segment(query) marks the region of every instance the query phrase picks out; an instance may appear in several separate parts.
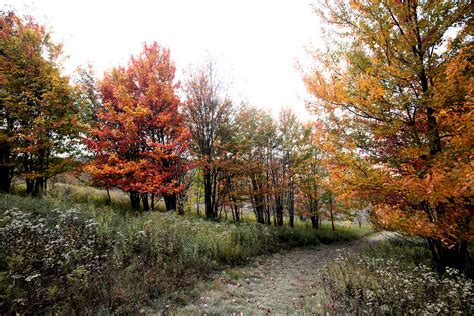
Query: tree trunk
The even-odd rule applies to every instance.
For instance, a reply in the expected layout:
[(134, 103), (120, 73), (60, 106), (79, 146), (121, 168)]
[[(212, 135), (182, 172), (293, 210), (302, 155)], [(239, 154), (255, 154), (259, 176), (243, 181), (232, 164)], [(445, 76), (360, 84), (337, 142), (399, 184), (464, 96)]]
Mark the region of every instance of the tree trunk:
[(177, 204), (177, 198), (176, 194), (172, 194), (168, 195), (163, 195), (164, 200), (165, 202), (167, 212), (168, 211), (176, 210)]
[(129, 192), (130, 202), (132, 209), (138, 211), (140, 207), (140, 193), (135, 191), (131, 191)]
[(294, 226), (294, 215), (295, 211), (294, 202), (293, 194), (291, 194), (289, 200), (288, 206), (289, 220), (289, 226), (293, 228)]
[(264, 209), (263, 205), (261, 205), (257, 204), (255, 207), (255, 211), (257, 219), (257, 222), (261, 224), (265, 224), (264, 211)]
[(439, 240), (431, 238), (427, 238), (428, 244), (432, 254), (433, 258), (437, 265), (439, 272), (444, 272), (446, 267), (451, 267), (464, 272), (469, 276), (472, 277), (474, 272), (470, 258), (469, 259), (468, 242), (464, 240), (453, 246), (449, 248), (445, 245)]
[(311, 214), (312, 214), (310, 218), (312, 223), (312, 228), (315, 229), (319, 229), (320, 223), (319, 213), (318, 208), (319, 210), (319, 204), (318, 200), (312, 199), (311, 198), (310, 205), (309, 203)]
[(197, 215), (200, 216), (200, 201), (201, 193), (200, 195), (200, 190), (198, 187), (196, 194), (196, 207)]
[(219, 212), (219, 202), (218, 187), (218, 183), (216, 175), (213, 170), (212, 182), (211, 199), (211, 207), (213, 211), (213, 219), (221, 218), (221, 214)]
[(34, 188), (32, 194), (32, 196), (40, 196), (43, 190), (43, 177), (39, 177), (34, 180)]
[(12, 168), (8, 167), (9, 166), (0, 165), (0, 193), (10, 193), (11, 181), (11, 172)]
[(335, 231), (335, 227), (334, 222), (333, 212), (331, 210), (331, 219), (332, 231)]
[(332, 229), (332, 231), (335, 231), (334, 219), (333, 208), (333, 204), (332, 195), (329, 200), (330, 206), (330, 214)]
[(294, 194), (293, 181), (291, 181), (290, 188), (290, 192), (288, 196), (288, 206), (287, 204), (288, 209), (289, 219), (289, 225), (290, 227), (294, 227), (294, 217), (295, 209)]
[(10, 158), (11, 152), (8, 143), (2, 141), (0, 148), (0, 193), (9, 193), (10, 191), (11, 184), (13, 173), (13, 168), (10, 163)]
[(276, 201), (276, 210), (275, 208), (276, 214), (277, 226), (283, 226), (283, 203), (281, 198), (277, 198)]
[(209, 219), (215, 219), (215, 215), (212, 203), (212, 178), (210, 173), (206, 172), (204, 175), (204, 195), (205, 209), (206, 217)]
[[(452, 267), (465, 272), (472, 277), (473, 271), (469, 258), (468, 243), (464, 240), (449, 248), (439, 240), (431, 238), (427, 238), (428, 244), (433, 256), (433, 258), (437, 265), (440, 272), (443, 272), (446, 267)], [(431, 160), (442, 151), (442, 144), (434, 108), (427, 106), (426, 109), (426, 115), (428, 126), (427, 134), (428, 138)], [(421, 83), (423, 94), (427, 94), (429, 90), (428, 79), (424, 66), (422, 67), (420, 72), (418, 75)], [(442, 207), (439, 207), (438, 214), (439, 217), (444, 212)], [(423, 58), (420, 57), (420, 62), (423, 66)], [(419, 35), (417, 39), (421, 39)], [(421, 42), (419, 44), (421, 47)]]
[(182, 197), (178, 197), (177, 195), (177, 202), (176, 209), (178, 214), (180, 215), (184, 215), (185, 211), (184, 213), (184, 204), (185, 206), (184, 199)]
[(108, 187), (106, 189), (107, 195), (107, 199), (106, 203), (107, 205), (111, 205), (111, 200), (110, 191)]
[(34, 180), (32, 179), (27, 179), (25, 180), (26, 182), (26, 192), (29, 196), (30, 195), (33, 193), (34, 185)]
[(240, 212), (238, 206), (235, 206), (234, 209), (235, 217), (235, 221), (238, 222), (240, 221)]
[(257, 182), (255, 178), (251, 178), (253, 194), (254, 210), (257, 220), (257, 222), (261, 224), (265, 224), (264, 211), (264, 200), (262, 195), (260, 192)]
[(265, 214), (265, 222), (267, 225), (271, 225), (271, 213), (269, 208), (268, 207), (266, 208), (263, 207)]
[(26, 179), (26, 193), (29, 195), (34, 196), (40, 196), (43, 189), (43, 182), (44, 178), (42, 177), (37, 177), (39, 178), (30, 179)]
[(313, 215), (309, 217), (311, 218), (310, 219), (312, 224), (312, 228), (315, 229), (319, 229), (319, 220), (318, 216)]
[(141, 197), (144, 211), (149, 211), (150, 209), (149, 203), (148, 200), (148, 193), (141, 193)]

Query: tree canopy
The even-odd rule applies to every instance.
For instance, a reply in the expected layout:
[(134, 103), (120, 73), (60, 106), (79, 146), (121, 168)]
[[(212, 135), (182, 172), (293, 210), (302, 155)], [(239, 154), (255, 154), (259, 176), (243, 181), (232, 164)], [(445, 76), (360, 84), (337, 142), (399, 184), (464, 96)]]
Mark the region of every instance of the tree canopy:
[(98, 121), (90, 132), (91, 136), (86, 141), (88, 147), (95, 155), (94, 161), (86, 168), (102, 186), (117, 187), (129, 193), (133, 208), (139, 208), (140, 193), (147, 209), (147, 194), (158, 194), (164, 197), (168, 209), (176, 209), (177, 195), (185, 188), (179, 179), (191, 166), (191, 162), (186, 159), (190, 137), (189, 131), (184, 124), (183, 116), (178, 110), (180, 103), (175, 91), (178, 85), (174, 82), (175, 67), (170, 58), (170, 50), (161, 47), (156, 43), (144, 46), (143, 51), (136, 57), (131, 57), (128, 67), (118, 67), (105, 74), (99, 86), (104, 109), (97, 114)]
[(374, 217), (382, 227), (426, 238), (435, 257), (442, 263), (466, 262), (467, 244), (474, 239), (472, 222), (473, 174), (472, 166), (474, 137), (472, 121), (473, 80), (472, 1), (449, 1), (341, 0), (337, 1), (322, 1), (317, 11), (326, 24), (333, 40), (329, 42), (327, 50), (314, 52), (315, 67), (305, 75), (305, 82), (315, 101), (309, 106), (327, 117), (325, 128), (329, 172), (335, 188), (346, 200), (365, 200), (372, 208)]

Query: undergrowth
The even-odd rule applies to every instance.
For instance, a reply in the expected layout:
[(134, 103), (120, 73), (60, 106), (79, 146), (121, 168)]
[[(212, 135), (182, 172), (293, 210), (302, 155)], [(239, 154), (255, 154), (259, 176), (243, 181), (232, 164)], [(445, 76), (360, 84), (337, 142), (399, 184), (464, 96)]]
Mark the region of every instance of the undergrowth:
[(457, 314), (474, 315), (474, 291), (472, 279), (465, 276), (455, 269), (447, 268), (444, 273), (439, 274), (432, 262), (430, 255), (424, 247), (420, 247), (387, 241), (382, 243), (369, 245), (359, 254), (347, 258), (341, 257), (334, 263), (326, 267), (322, 274), (322, 281), (325, 292), (325, 310), (339, 314), (440, 314)]
[(314, 245), (321, 241), (330, 242), (354, 239), (366, 233), (367, 229), (342, 228), (334, 234), (328, 229), (282, 228), (246, 223), (212, 222), (193, 216), (180, 216), (173, 213), (150, 212), (142, 213), (131, 212), (124, 206), (83, 200), (80, 194), (70, 195), (63, 191), (39, 199), (12, 195), (0, 195), (0, 297), (2, 302), (0, 313), (60, 313), (76, 312), (97, 313), (106, 312), (131, 313), (161, 297), (171, 296), (180, 288), (186, 287), (222, 268), (246, 263), (256, 256), (276, 251), (284, 247)]

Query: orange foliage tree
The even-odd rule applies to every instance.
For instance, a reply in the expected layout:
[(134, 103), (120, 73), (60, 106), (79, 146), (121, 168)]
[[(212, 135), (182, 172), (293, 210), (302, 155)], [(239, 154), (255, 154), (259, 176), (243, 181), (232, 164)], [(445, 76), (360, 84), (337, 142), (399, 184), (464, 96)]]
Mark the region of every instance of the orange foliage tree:
[(45, 188), (47, 179), (54, 175), (63, 171), (74, 163), (73, 154), (79, 143), (79, 124), (77, 124), (78, 109), (74, 101), (72, 88), (69, 83), (69, 78), (62, 75), (60, 60), (62, 52), (61, 45), (54, 43), (46, 29), (29, 17), (23, 19), (11, 12), (0, 12), (0, 192), (9, 193), (13, 175), (25, 178), (27, 194), (38, 195)]
[(95, 159), (87, 166), (87, 170), (100, 185), (108, 187), (117, 187), (129, 193), (132, 208), (140, 208), (140, 197), (145, 210), (148, 209), (148, 194), (162, 195), (168, 210), (176, 209), (178, 194), (187, 186), (183, 181), (183, 176), (193, 166), (187, 158), (190, 135), (184, 124), (182, 115), (179, 111), (180, 101), (175, 92), (177, 85), (174, 81), (176, 68), (170, 58), (170, 51), (154, 43), (150, 45), (145, 44), (142, 52), (137, 57), (132, 57), (127, 67), (118, 67), (107, 73), (99, 85), (103, 108), (97, 115), (98, 121), (92, 129), (86, 142), (90, 151), (95, 154)]
[(474, 238), (472, 221), (473, 173), (472, 165), (474, 136), (472, 104), (473, 100), (473, 9), (471, 1), (363, 0), (321, 1), (317, 9), (333, 39), (327, 50), (314, 52), (315, 67), (305, 75), (305, 82), (315, 101), (311, 107), (326, 118), (325, 130), (328, 143), (323, 147), (328, 155), (327, 164), (334, 190), (347, 200), (366, 201), (371, 207), (377, 223), (384, 228), (424, 237), (435, 259), (441, 267), (448, 265), (464, 268), (468, 258), (468, 245)]

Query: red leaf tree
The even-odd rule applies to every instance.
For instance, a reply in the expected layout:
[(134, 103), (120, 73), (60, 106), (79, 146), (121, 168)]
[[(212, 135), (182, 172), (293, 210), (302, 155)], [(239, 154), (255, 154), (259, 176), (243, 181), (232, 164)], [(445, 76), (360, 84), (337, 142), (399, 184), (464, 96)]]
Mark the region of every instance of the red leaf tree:
[(86, 142), (90, 150), (95, 154), (95, 158), (86, 168), (98, 185), (109, 188), (116, 187), (126, 191), (129, 195), (132, 208), (138, 209), (142, 199), (144, 210), (148, 209), (148, 194), (163, 195), (168, 211), (176, 208), (177, 197), (185, 187), (182, 178), (193, 165), (187, 158), (190, 135), (183, 122), (183, 117), (179, 110), (180, 101), (176, 94), (178, 84), (174, 82), (175, 74), (175, 64), (171, 61), (169, 49), (162, 48), (156, 42), (149, 45), (145, 44), (142, 52), (136, 57), (132, 57), (127, 67), (118, 67), (105, 74), (103, 79), (98, 85), (104, 109), (98, 113), (98, 120)]

